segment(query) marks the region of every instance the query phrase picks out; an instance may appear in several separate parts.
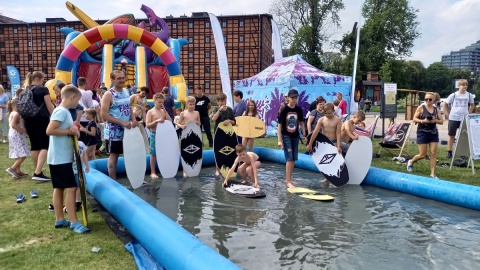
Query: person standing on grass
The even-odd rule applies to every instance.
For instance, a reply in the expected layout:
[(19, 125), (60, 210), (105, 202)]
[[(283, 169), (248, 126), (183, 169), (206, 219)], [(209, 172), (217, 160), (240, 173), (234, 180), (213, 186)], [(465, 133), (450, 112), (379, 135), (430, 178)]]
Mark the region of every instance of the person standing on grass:
[(6, 172), (10, 174), (12, 177), (17, 178), (25, 177), (29, 174), (22, 173), (20, 169), (21, 165), (30, 154), (26, 137), (26, 129), (25, 131), (23, 120), (17, 111), (17, 99), (15, 98), (7, 103), (8, 116), (9, 116), (8, 120), (10, 124), (9, 135), (9, 158), (15, 159), (14, 164), (10, 167), (6, 169)]
[[(55, 228), (70, 227), (71, 230), (77, 233), (87, 233), (91, 231), (82, 225), (78, 220), (76, 213), (76, 197), (77, 185), (74, 174), (73, 167), (73, 158), (74, 148), (71, 136), (79, 136), (79, 129), (73, 125), (73, 120), (68, 109), (76, 107), (82, 96), (81, 90), (72, 85), (68, 85), (63, 88), (61, 92), (62, 100), (61, 104), (53, 112), (46, 133), (49, 137), (50, 143), (47, 159), (52, 177), (53, 195), (53, 203), (55, 214)], [(66, 192), (65, 203), (70, 221), (65, 219), (62, 206), (63, 202), (64, 192)]]
[[(278, 142), (278, 146), (283, 149), (286, 161), (286, 184), (288, 188), (294, 188), (291, 177), (293, 172), (295, 161), (298, 160), (298, 147), (300, 135), (298, 128), (300, 123), (302, 134), (305, 134), (305, 128), (303, 115), (303, 111), (297, 104), (299, 94), (297, 90), (291, 89), (288, 93), (287, 104), (280, 112), (279, 120), (277, 130)], [(304, 136), (301, 140), (307, 140)]]
[[(78, 88), (82, 94), (82, 96), (79, 103), (84, 107), (84, 111), (85, 111), (90, 108), (94, 108), (93, 99), (93, 94), (90, 90), (86, 90), (87, 83), (87, 79), (84, 77), (78, 77), (77, 82)], [(82, 127), (86, 127), (89, 122), (84, 113), (83, 112), (80, 116), (80, 124)], [(85, 144), (87, 144), (87, 135), (85, 132), (81, 131), (79, 140), (83, 142)]]
[(448, 119), (448, 150), (447, 159), (452, 159), (452, 149), (458, 127), (459, 128), (462, 121), (467, 114), (472, 113), (475, 107), (473, 95), (467, 91), (468, 85), (468, 81), (464, 79), (459, 80), (459, 90), (454, 93), (450, 94), (447, 99), (443, 104), (444, 114), (445, 112), (445, 118)]
[[(36, 72), (26, 74), (25, 88), (29, 88), (33, 94), (33, 101), (40, 109), (35, 116), (24, 118), (25, 126), (30, 143), (30, 154), (35, 168), (32, 180), (43, 181), (50, 181), (50, 178), (43, 174), (42, 170), (47, 158), (47, 156), (49, 145), (49, 138), (46, 133), (47, 126), (49, 125), (50, 120), (50, 116), (53, 111), (54, 107), (51, 101), (49, 90), (43, 86), (45, 75), (39, 71), (34, 71)], [(26, 93), (25, 90), (22, 95)]]
[(209, 147), (212, 148), (213, 146), (213, 138), (211, 132), (209, 113), (208, 113), (211, 108), (211, 103), (209, 98), (203, 94), (203, 87), (199, 86), (195, 88), (196, 97), (195, 95), (196, 100), (195, 111), (198, 111), (200, 115), (201, 127), (205, 132), (206, 135), (209, 143)]
[(119, 155), (123, 153), (123, 143), (124, 129), (135, 128), (138, 124), (131, 110), (130, 101), (130, 96), (127, 90), (123, 88), (125, 84), (125, 76), (123, 72), (119, 70), (115, 70), (111, 72), (110, 77), (113, 83), (113, 87), (104, 94), (101, 101), (101, 115), (104, 120), (104, 136), (106, 143), (108, 152), (110, 153), (108, 161), (108, 174), (112, 179), (116, 179), (116, 168)]
[(418, 107), (414, 115), (413, 122), (418, 123), (417, 134), (417, 142), (419, 153), (407, 162), (407, 169), (410, 173), (413, 169), (413, 164), (419, 160), (424, 159), (427, 153), (427, 146), (429, 146), (430, 152), (430, 177), (437, 179), (439, 178), (435, 175), (435, 171), (437, 160), (437, 148), (439, 140), (439, 136), (437, 126), (436, 124), (443, 125), (443, 119), (441, 114), (434, 105), (440, 98), (439, 93), (427, 92), (425, 96), (425, 104)]
[(2, 144), (7, 142), (8, 135), (7, 126), (8, 122), (7, 115), (7, 102), (9, 101), (9, 97), (5, 94), (5, 91), (2, 85), (0, 85), (0, 126), (2, 135), (1, 140)]
[(339, 108), (341, 109), (341, 114), (343, 115), (347, 114), (347, 103), (343, 98), (343, 94), (341, 92), (337, 92), (337, 99), (340, 101), (338, 107)]

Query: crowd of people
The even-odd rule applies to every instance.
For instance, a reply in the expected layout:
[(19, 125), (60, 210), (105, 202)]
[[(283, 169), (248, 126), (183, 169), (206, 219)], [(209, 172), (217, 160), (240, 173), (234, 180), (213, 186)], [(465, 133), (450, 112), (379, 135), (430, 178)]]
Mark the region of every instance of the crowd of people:
[[(52, 181), (53, 191), (53, 204), (49, 208), (56, 212), (55, 228), (68, 227), (79, 233), (89, 232), (89, 229), (80, 224), (75, 214), (79, 207), (79, 196), (72, 165), (73, 159), (73, 147), (69, 136), (77, 136), (85, 149), (83, 155), (86, 161), (95, 159), (97, 149), (108, 153), (108, 174), (112, 179), (116, 179), (116, 168), (119, 156), (123, 153), (123, 136), (125, 128), (130, 129), (141, 125), (150, 131), (151, 179), (158, 178), (155, 171), (155, 133), (157, 124), (167, 120), (172, 121), (180, 132), (192, 120), (204, 130), (210, 147), (214, 145), (210, 124), (214, 121), (214, 130), (220, 125), (236, 125), (236, 116), (246, 116), (259, 118), (255, 100), (244, 101), (242, 91), (233, 91), (235, 106), (231, 108), (227, 106), (227, 97), (223, 92), (216, 95), (216, 107), (211, 113), (212, 103), (204, 93), (202, 87), (195, 87), (195, 96), (187, 96), (184, 110), (176, 108), (168, 87), (153, 95), (153, 109), (147, 104), (148, 87), (141, 87), (135, 91), (125, 88), (125, 74), (119, 70), (114, 70), (110, 75), (112, 87), (108, 90), (103, 83), (98, 89), (88, 90), (88, 80), (83, 77), (78, 78), (76, 86), (59, 83), (53, 87), (57, 99), (52, 103), (49, 91), (44, 85), (44, 73), (36, 71), (27, 75), (23, 89), (18, 89), (16, 98), (10, 100), (0, 85), (0, 115), (3, 143), (9, 142), (9, 157), (16, 161), (5, 171), (16, 179), (29, 176), (20, 169), (22, 164), (29, 155), (32, 159), (34, 167), (32, 179), (40, 181)], [(292, 175), (295, 162), (298, 158), (298, 146), (300, 140), (307, 142), (307, 152), (312, 150), (314, 140), (318, 133), (322, 133), (336, 145), (339, 153), (345, 155), (351, 142), (359, 138), (354, 132), (355, 128), (365, 129), (365, 113), (361, 110), (352, 115), (348, 121), (342, 118), (347, 112), (347, 103), (340, 92), (333, 103), (329, 103), (320, 95), (310, 106), (310, 110), (305, 118), (301, 108), (297, 104), (299, 94), (297, 90), (291, 88), (285, 96), (285, 101), (278, 113), (278, 146), (283, 149), (286, 162), (286, 187), (293, 188)], [(417, 138), (419, 154), (408, 162), (407, 169), (411, 172), (414, 163), (426, 156), (427, 145), (430, 149), (431, 176), (435, 178), (436, 152), (438, 141), (437, 125), (443, 124), (442, 116), (433, 104), (440, 99), (437, 93), (427, 93), (425, 98), (426, 104), (418, 107), (413, 122), (418, 123)], [(459, 91), (451, 95), (447, 100), (445, 110), (449, 123), (449, 155), (451, 156), (450, 137), (453, 138), (463, 116), (472, 110), (473, 99), (466, 90), (467, 82), (461, 81)], [(245, 184), (249, 175), (255, 187), (259, 187), (257, 170), (260, 165), (257, 155), (253, 153), (254, 139), (238, 137), (236, 164), (242, 163), (238, 171)], [(22, 117), (19, 108), (19, 102), (30, 95), (37, 110), (34, 116)], [(63, 208), (63, 193), (66, 193), (65, 206), (70, 220), (64, 219)], [(46, 161), (49, 166), (51, 177), (44, 174), (43, 169)], [(363, 108), (365, 102), (360, 101), (360, 107)], [(30, 149), (28, 148), (27, 135), (30, 142)], [(216, 176), (220, 174), (217, 168)], [(6, 126), (9, 122), (10, 130)]]

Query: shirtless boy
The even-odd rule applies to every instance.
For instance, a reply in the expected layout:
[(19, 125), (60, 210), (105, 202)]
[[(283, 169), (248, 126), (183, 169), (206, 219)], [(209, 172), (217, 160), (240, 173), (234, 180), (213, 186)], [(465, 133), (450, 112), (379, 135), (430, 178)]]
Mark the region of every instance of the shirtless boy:
[(258, 181), (258, 171), (257, 171), (261, 164), (259, 157), (256, 153), (252, 152), (247, 152), (245, 146), (239, 143), (235, 148), (237, 156), (235, 160), (234, 164), (229, 171), (223, 183), (223, 186), (226, 186), (229, 178), (232, 173), (239, 163), (244, 163), (239, 166), (237, 172), (241, 175), (242, 179), (242, 184), (247, 184), (247, 174), (253, 182), (253, 187), (260, 188)]
[(341, 129), (342, 125), (340, 117), (335, 116), (334, 105), (331, 103), (326, 103), (323, 108), (324, 108), (324, 114), (326, 115), (319, 119), (317, 124), (314, 130), (311, 138), (307, 147), (307, 151), (310, 152), (312, 151), (312, 146), (321, 128), (323, 136), (324, 135), (336, 145), (339, 153), (343, 152), (342, 151), (341, 144)]
[(365, 115), (363, 111), (358, 111), (353, 115), (352, 119), (345, 121), (342, 126), (341, 131), (341, 146), (343, 154), (344, 154), (348, 151), (349, 145), (350, 142), (358, 139), (358, 135), (352, 134), (355, 129), (355, 125), (359, 124), (365, 120)]
[(198, 111), (195, 111), (195, 103), (196, 101), (194, 97), (190, 96), (189, 95), (186, 99), (186, 109), (182, 112), (180, 113), (180, 117), (177, 123), (176, 122), (177, 127), (183, 129), (185, 128), (187, 123), (192, 121), (199, 125), (201, 124), (200, 119), (200, 115)]
[(150, 129), (150, 156), (151, 178), (154, 179), (159, 178), (156, 174), (156, 160), (155, 139), (157, 123), (162, 123), (166, 120), (172, 120), (164, 108), (164, 102), (165, 98), (163, 94), (158, 93), (153, 96), (154, 108), (147, 112), (146, 123), (146, 127)]

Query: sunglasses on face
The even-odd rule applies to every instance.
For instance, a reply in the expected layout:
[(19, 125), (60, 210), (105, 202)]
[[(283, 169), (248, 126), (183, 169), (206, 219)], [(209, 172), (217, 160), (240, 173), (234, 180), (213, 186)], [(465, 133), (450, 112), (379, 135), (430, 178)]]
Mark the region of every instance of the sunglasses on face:
[(433, 99), (431, 98), (425, 98), (425, 101), (433, 101)]

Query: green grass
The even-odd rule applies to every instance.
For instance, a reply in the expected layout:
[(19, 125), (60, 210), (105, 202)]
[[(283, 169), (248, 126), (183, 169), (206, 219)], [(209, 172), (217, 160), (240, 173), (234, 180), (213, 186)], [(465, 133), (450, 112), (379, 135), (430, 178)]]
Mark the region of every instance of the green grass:
[[(54, 229), (54, 214), (46, 209), (51, 201), (52, 188), (50, 182), (43, 183), (27, 179), (14, 180), (4, 170), (12, 164), (12, 160), (8, 159), (8, 144), (0, 144), (0, 264), (2, 269), (77, 269), (81, 268), (92, 269), (135, 269), (133, 257), (124, 249), (124, 245), (110, 229), (99, 213), (89, 212), (89, 226), (92, 230), (91, 234), (81, 235), (76, 234), (66, 229)], [(478, 185), (478, 177), (472, 176), (471, 169), (461, 168), (453, 168), (450, 172), (449, 168), (437, 168), (437, 174), (440, 178), (467, 184)], [(396, 171), (405, 172), (405, 166), (397, 164), (390, 159), (394, 156), (383, 151), (380, 158), (373, 159), (372, 166)], [(259, 138), (255, 140), (255, 146), (277, 149), (277, 138)], [(424, 160), (415, 164), (414, 174), (429, 176), (429, 162)], [(439, 163), (446, 162), (446, 150), (445, 146), (439, 146)], [(16, 204), (15, 195), (23, 192), (27, 197), (27, 202)], [(33, 165), (30, 158), (22, 166), (23, 170), (31, 174)], [(29, 199), (28, 194), (33, 189), (39, 190), (39, 199)], [(411, 144), (409, 150), (410, 154), (416, 154), (418, 150), (416, 144)], [(95, 246), (101, 248), (100, 253), (94, 253), (90, 250)], [(378, 140), (374, 140), (374, 153), (378, 153)], [(300, 144), (299, 150), (301, 154), (305, 151), (305, 145)]]
[[(107, 269), (135, 269), (133, 258), (124, 248), (123, 244), (111, 230), (99, 213), (89, 212), (89, 226), (93, 231), (89, 234), (81, 235), (71, 232), (68, 228), (54, 229), (54, 213), (47, 210), (52, 198), (52, 187), (50, 182), (39, 182), (26, 178), (15, 180), (4, 171), (13, 163), (8, 157), (8, 144), (0, 144), (0, 264), (2, 269)], [(32, 174), (33, 165), (29, 157), (22, 166), (22, 171)], [(20, 204), (16, 204), (15, 194), (24, 193), (28, 201)], [(35, 199), (29, 198), (29, 192), (34, 189), (39, 190), (39, 198)], [(95, 246), (101, 248), (100, 253), (94, 253), (90, 250)], [(78, 216), (81, 220), (81, 211)], [(47, 164), (44, 168), (48, 168)]]

